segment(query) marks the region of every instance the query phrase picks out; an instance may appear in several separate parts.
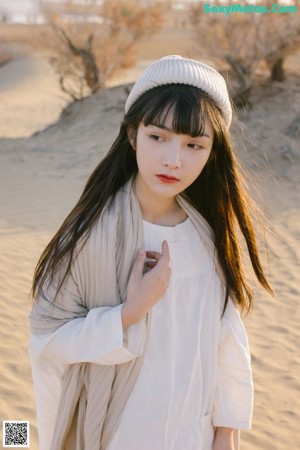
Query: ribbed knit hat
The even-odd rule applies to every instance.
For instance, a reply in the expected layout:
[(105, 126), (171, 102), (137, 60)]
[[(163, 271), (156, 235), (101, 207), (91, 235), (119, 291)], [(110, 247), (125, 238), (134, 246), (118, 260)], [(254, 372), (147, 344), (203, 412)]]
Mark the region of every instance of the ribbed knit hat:
[(134, 85), (127, 99), (125, 106), (125, 113), (127, 113), (133, 104), (142, 94), (151, 89), (160, 85), (177, 84), (184, 84), (193, 86), (201, 89), (211, 96), (219, 106), (223, 114), (228, 129), (229, 128), (232, 116), (232, 110), (225, 80), (215, 69), (205, 64), (195, 60), (184, 58), (178, 55), (170, 55), (162, 58), (149, 65), (141, 76)]

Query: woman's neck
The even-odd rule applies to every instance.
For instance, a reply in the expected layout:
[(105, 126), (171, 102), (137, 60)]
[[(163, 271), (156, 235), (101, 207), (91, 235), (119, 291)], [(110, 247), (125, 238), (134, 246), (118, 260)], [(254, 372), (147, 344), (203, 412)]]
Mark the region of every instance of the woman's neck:
[[(183, 222), (187, 217), (185, 213), (175, 201), (175, 205), (166, 210), (161, 208), (150, 209), (152, 208), (148, 204), (146, 208), (140, 203), (141, 210), (143, 219), (151, 223), (164, 226), (174, 226), (179, 224)], [(150, 207), (148, 210), (148, 205)]]
[(141, 210), (143, 219), (151, 223), (164, 226), (174, 226), (178, 224), (183, 222), (186, 218), (186, 214), (178, 204), (176, 201), (175, 197), (165, 198), (158, 198), (154, 195), (148, 192), (144, 192), (144, 189), (140, 185), (135, 183), (135, 188), (137, 197)]

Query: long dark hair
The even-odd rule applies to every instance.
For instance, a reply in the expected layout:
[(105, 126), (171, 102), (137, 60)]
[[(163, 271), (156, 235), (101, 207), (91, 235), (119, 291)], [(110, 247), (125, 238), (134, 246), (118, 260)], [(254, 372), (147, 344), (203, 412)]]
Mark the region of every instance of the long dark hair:
[(35, 270), (32, 291), (35, 298), (46, 281), (51, 281), (61, 265), (62, 261), (67, 261), (58, 289), (59, 290), (70, 270), (75, 246), (83, 236), (88, 236), (92, 226), (107, 203), (130, 178), (136, 175), (138, 169), (135, 154), (128, 138), (128, 132), (132, 132), (135, 140), (138, 127), (141, 122), (146, 126), (150, 124), (163, 124), (168, 114), (172, 109), (173, 119), (172, 128), (174, 132), (195, 136), (204, 131), (205, 120), (210, 119), (214, 132), (213, 147), (208, 162), (199, 176), (183, 193), (188, 200), (208, 222), (214, 232), (214, 241), (218, 257), (226, 282), (225, 310), (229, 296), (244, 309), (250, 311), (253, 301), (253, 293), (247, 281), (243, 268), (240, 246), (237, 234), (239, 228), (245, 239), (253, 269), (260, 284), (269, 292), (274, 293), (266, 277), (260, 261), (253, 224), (248, 207), (249, 201), (243, 188), (237, 162), (232, 149), (231, 139), (226, 127), (221, 111), (213, 99), (200, 89), (186, 85), (173, 84), (154, 88), (143, 94), (132, 106), (121, 123), (119, 134), (107, 154), (94, 170), (89, 179), (78, 202), (63, 223), (42, 254)]

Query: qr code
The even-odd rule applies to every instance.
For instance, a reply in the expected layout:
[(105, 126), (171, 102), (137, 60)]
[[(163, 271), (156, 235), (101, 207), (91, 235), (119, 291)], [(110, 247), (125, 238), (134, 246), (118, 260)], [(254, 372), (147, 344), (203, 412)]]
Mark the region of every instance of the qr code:
[(29, 447), (29, 421), (3, 421), (3, 447), (18, 447), (20, 448)]

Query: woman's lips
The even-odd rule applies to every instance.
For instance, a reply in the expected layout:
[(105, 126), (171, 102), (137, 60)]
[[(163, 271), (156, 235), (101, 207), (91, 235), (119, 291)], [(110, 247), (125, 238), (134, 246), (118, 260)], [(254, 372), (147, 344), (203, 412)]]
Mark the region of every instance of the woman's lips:
[(169, 176), (165, 174), (160, 174), (156, 175), (159, 180), (165, 183), (176, 183), (180, 181), (180, 180), (175, 177)]

